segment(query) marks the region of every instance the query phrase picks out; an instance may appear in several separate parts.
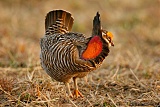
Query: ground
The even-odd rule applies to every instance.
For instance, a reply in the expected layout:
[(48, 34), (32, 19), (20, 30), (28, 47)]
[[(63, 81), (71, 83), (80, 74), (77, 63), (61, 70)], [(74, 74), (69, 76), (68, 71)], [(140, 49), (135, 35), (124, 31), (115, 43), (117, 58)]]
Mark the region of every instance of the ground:
[[(78, 107), (96, 107), (143, 106), (152, 107), (160, 105), (160, 22), (160, 1), (158, 0), (102, 0), (101, 1), (93, 0), (68, 1), (62, 0), (26, 0), (28, 1), (20, 0), (0, 0), (0, 56), (0, 106), (3, 107)], [(74, 25), (72, 31), (84, 33), (88, 38), (91, 34), (92, 26), (92, 20), (98, 10), (101, 15), (102, 24), (103, 28), (113, 33), (115, 46), (110, 48), (110, 52), (100, 68), (90, 73), (86, 78), (78, 80), (79, 89), (85, 97), (83, 98), (73, 99), (68, 97), (65, 93), (66, 93), (64, 84), (53, 80), (47, 75), (40, 65), (39, 55), (40, 51), (39, 40), (44, 34), (44, 21), (46, 13), (54, 9), (63, 9), (72, 13), (74, 17)], [(71, 89), (73, 92), (73, 82), (71, 82)]]

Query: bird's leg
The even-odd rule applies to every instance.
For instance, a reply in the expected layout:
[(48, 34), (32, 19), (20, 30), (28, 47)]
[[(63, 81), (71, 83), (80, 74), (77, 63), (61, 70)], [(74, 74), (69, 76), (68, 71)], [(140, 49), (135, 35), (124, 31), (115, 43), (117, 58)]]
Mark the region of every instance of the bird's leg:
[(69, 97), (73, 98), (73, 96), (70, 90), (70, 86), (68, 82), (65, 82), (66, 89), (69, 96)]
[(74, 85), (75, 89), (73, 95), (77, 95), (76, 96), (77, 99), (79, 95), (81, 97), (83, 98), (83, 96), (78, 89), (77, 82), (77, 78), (75, 77), (73, 77)]

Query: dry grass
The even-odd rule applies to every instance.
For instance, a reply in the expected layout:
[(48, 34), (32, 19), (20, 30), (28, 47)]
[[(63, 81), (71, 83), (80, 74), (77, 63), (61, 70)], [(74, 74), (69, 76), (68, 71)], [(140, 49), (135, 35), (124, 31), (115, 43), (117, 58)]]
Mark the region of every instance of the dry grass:
[[(160, 16), (160, 0), (151, 0), (120, 0), (122, 1), (114, 0), (103, 1), (89, 0), (74, 1), (68, 0), (67, 2), (64, 0), (58, 1), (54, 0), (50, 1), (42, 0), (27, 1), (17, 0), (0, 0), (0, 7), (0, 50), (0, 106), (5, 107), (7, 106), (12, 107), (24, 107), (22, 106), (31, 107), (74, 107), (98, 107), (141, 106), (146, 106), (151, 107), (160, 105), (160, 30), (160, 26), (159, 22)], [(40, 65), (39, 54), (40, 50), (39, 43), (39, 39), (44, 35), (44, 19), (47, 12), (54, 9), (64, 9), (69, 11), (73, 14), (75, 21), (73, 31), (78, 32), (82, 32), (89, 36), (92, 29), (92, 23), (93, 17), (98, 10), (101, 14), (102, 24), (104, 28), (110, 31), (114, 34), (115, 47), (111, 48), (111, 52), (104, 62), (101, 68), (89, 74), (86, 79), (79, 79), (78, 83), (80, 91), (84, 94), (85, 98), (73, 99), (68, 98), (65, 92), (65, 88), (63, 84), (51, 80), (49, 76), (41, 69)], [(71, 90), (73, 90), (73, 85), (71, 82)]]

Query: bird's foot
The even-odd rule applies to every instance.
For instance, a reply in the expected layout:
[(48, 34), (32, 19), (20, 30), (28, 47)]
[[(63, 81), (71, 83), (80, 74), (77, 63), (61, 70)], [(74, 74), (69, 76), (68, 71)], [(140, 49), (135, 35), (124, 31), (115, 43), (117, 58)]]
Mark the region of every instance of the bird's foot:
[(36, 92), (38, 93), (36, 93), (38, 97), (39, 99), (41, 94), (41, 93), (39, 89), (39, 85), (36, 85)]
[(82, 93), (78, 90), (74, 90), (73, 97), (75, 95), (77, 99), (79, 96), (83, 98), (83, 97)]

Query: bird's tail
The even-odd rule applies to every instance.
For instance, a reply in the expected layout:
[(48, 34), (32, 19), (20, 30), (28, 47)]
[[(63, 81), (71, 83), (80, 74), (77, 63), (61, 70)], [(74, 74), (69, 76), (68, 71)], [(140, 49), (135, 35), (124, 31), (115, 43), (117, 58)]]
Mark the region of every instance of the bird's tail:
[(51, 34), (60, 33), (65, 34), (63, 33), (68, 33), (72, 28), (73, 22), (74, 20), (71, 14), (70, 13), (63, 10), (52, 10), (54, 11), (50, 11), (47, 15), (45, 21), (45, 30), (47, 35)]
[(94, 16), (93, 25), (92, 36), (98, 35), (96, 36), (101, 36), (101, 26), (100, 15), (98, 11), (95, 17)]

